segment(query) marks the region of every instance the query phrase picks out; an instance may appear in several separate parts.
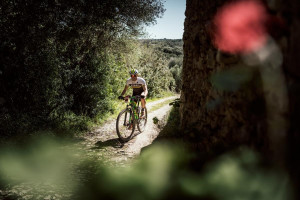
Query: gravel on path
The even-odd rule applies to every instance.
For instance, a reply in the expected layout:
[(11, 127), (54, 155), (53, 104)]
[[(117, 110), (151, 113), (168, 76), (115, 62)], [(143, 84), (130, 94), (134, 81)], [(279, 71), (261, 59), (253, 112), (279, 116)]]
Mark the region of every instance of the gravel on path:
[(154, 139), (159, 135), (159, 131), (152, 119), (155, 117), (161, 120), (168, 112), (172, 108), (168, 104), (163, 106), (155, 111), (151, 112), (151, 108), (156, 105), (174, 99), (178, 98), (180, 96), (173, 96), (165, 98), (153, 102), (147, 103), (148, 114), (148, 118), (146, 127), (144, 132), (140, 133), (136, 129), (135, 133), (136, 135), (133, 139), (126, 143), (120, 143), (116, 131), (116, 120), (111, 120), (84, 137), (84, 141), (83, 142), (85, 147), (89, 148), (94, 150), (94, 153), (97, 153), (106, 159), (110, 160), (116, 164), (119, 162), (126, 161), (131, 158), (138, 156), (142, 148), (152, 143)]
[[(127, 166), (135, 160), (134, 158), (138, 157), (142, 148), (152, 143), (154, 139), (158, 136), (159, 130), (153, 122), (153, 118), (155, 117), (161, 120), (168, 112), (172, 107), (168, 105), (169, 100), (178, 98), (180, 96), (174, 96), (147, 103), (148, 115), (148, 121), (144, 132), (140, 133), (136, 129), (135, 133), (136, 135), (133, 139), (126, 143), (119, 142), (116, 130), (116, 119), (109, 121), (108, 122), (82, 137), (75, 138), (74, 141), (69, 144), (57, 147), (56, 148), (61, 148), (62, 152), (72, 151), (76, 159), (67, 164), (71, 169), (66, 173), (71, 175), (70, 182), (82, 183), (86, 173), (89, 173), (89, 169), (78, 168), (81, 162), (87, 159), (98, 160), (104, 165), (113, 166), (121, 166), (119, 167)], [(69, 186), (63, 182), (52, 185), (42, 181), (39, 183), (27, 181), (21, 183), (17, 183), (9, 186), (3, 190), (0, 190), (0, 199), (16, 199), (20, 200), (43, 199), (69, 199), (73, 194), (73, 185)], [(150, 111), (152, 107), (159, 104), (163, 104), (167, 104), (153, 111)]]

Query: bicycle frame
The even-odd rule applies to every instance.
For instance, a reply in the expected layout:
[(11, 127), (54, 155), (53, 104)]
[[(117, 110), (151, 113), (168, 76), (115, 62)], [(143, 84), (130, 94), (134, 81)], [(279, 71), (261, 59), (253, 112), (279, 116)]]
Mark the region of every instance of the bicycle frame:
[[(134, 119), (137, 120), (139, 119), (139, 113), (137, 111), (138, 106), (139, 108), (140, 98), (135, 97), (137, 96), (133, 96), (128, 98), (130, 98), (130, 99), (129, 103), (126, 108), (131, 110), (133, 111)], [(130, 114), (129, 118), (129, 122), (133, 121), (132, 120), (132, 116)], [(125, 115), (124, 126), (127, 118), (127, 112)], [(134, 101), (137, 100), (137, 102)]]
[(127, 96), (123, 98), (127, 104), (125, 109), (120, 112), (117, 119), (116, 127), (118, 136), (121, 140), (121, 141), (126, 142), (130, 140), (134, 135), (135, 128), (137, 128), (141, 134), (144, 130), (145, 126), (147, 122), (147, 111), (145, 108), (145, 113), (146, 117), (140, 118), (140, 114), (141, 110), (140, 106), (141, 96), (137, 95), (132, 97), (131, 96)]

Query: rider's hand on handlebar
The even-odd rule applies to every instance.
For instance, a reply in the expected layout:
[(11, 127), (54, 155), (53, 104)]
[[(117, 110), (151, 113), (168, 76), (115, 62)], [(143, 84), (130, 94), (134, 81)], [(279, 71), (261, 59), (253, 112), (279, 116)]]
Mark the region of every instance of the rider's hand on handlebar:
[(119, 96), (118, 99), (123, 100), (125, 98), (123, 96)]

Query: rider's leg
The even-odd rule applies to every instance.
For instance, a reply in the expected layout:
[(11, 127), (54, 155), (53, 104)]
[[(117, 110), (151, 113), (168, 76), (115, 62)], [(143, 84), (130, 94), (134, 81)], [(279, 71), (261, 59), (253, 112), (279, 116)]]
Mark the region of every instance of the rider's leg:
[[(145, 98), (147, 97), (144, 98), (141, 98), (141, 103), (143, 110), (145, 108), (146, 104)], [(145, 92), (142, 92), (141, 95), (144, 96), (145, 96)]]
[(144, 98), (142, 99), (141, 100), (142, 109), (141, 112), (141, 117), (144, 117), (145, 110), (146, 102)]
[(141, 99), (141, 103), (143, 109), (144, 107), (145, 109), (146, 103), (145, 99)]

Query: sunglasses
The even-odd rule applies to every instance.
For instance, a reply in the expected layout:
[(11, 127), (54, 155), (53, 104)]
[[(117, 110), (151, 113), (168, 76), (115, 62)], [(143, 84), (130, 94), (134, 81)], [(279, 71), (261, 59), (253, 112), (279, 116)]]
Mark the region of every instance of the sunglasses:
[(131, 75), (131, 77), (137, 77), (137, 75)]

